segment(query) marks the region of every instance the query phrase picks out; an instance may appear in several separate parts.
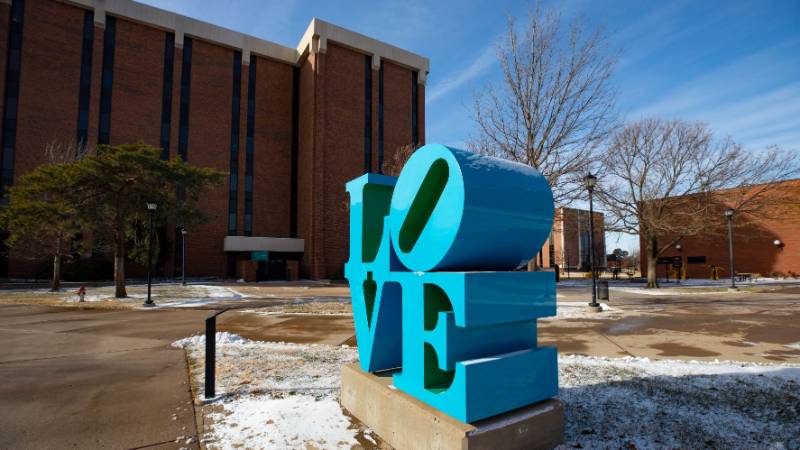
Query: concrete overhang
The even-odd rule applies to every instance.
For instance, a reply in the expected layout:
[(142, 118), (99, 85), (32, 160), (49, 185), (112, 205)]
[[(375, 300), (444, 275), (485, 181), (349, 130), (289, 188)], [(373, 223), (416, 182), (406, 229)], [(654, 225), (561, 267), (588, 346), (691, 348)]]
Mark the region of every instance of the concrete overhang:
[(224, 252), (241, 252), (264, 251), (274, 252), (301, 253), (304, 251), (304, 239), (288, 238), (266, 237), (234, 236), (226, 236), (224, 239)]

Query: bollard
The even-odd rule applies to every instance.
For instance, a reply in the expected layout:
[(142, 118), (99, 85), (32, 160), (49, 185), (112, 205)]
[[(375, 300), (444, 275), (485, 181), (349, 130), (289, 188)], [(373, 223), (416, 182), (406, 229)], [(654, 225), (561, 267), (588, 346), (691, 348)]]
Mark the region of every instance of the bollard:
[(215, 398), (215, 373), (216, 351), (216, 317), (229, 309), (227, 308), (216, 312), (206, 318), (205, 323), (205, 384), (204, 395), (206, 399)]

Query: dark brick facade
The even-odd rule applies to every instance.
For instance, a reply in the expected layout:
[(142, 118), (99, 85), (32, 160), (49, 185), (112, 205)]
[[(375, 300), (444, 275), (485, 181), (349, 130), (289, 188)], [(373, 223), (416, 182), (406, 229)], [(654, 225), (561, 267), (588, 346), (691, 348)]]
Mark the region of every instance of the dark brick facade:
[[(383, 122), (385, 159), (398, 148), (412, 143), (412, 102), (417, 102), (417, 126), (419, 143), (424, 142), (424, 69), (370, 54), (377, 43), (361, 36), (345, 44), (316, 37), (295, 61), (285, 56), (288, 49), (272, 54), (269, 47), (238, 48), (221, 32), (223, 43), (188, 31), (167, 29), (163, 23), (150, 23), (145, 18), (171, 14), (160, 11), (136, 19), (115, 13), (113, 7), (127, 0), (111, 0), (93, 16), (94, 34), (92, 38), (87, 143), (90, 148), (98, 143), (105, 27), (109, 19), (115, 20), (113, 80), (111, 85), (110, 138), (111, 145), (139, 141), (161, 147), (162, 131), (169, 134), (169, 157), (179, 157), (182, 68), (186, 42), (191, 41), (191, 57), (187, 162), (231, 172), (232, 98), (235, 54), (242, 54), (237, 160), (236, 235), (244, 235), (248, 126), (252, 118), (252, 236), (305, 239), (305, 249), (299, 266), (302, 278), (340, 278), (347, 255), (348, 231), (345, 182), (362, 174), (365, 166), (365, 133), (371, 133), (371, 171), (379, 171), (377, 151), (379, 138), (379, 62), (384, 63)], [(45, 149), (50, 142), (74, 142), (78, 119), (82, 44), (86, 8), (93, 4), (90, 0), (71, 3), (54, 0), (26, 0), (22, 64), (14, 180), (46, 161)], [(230, 182), (225, 182), (204, 195), (201, 205), (212, 221), (187, 231), (187, 276), (232, 276), (246, 255), (225, 254), (223, 241), (228, 232)], [(172, 223), (161, 232), (164, 244), (158, 273), (172, 277), (180, 267), (180, 236)], [(29, 262), (13, 251), (9, 254), (9, 277), (31, 277), (47, 265), (47, 261)], [(0, 53), (0, 86), (4, 86), (10, 5), (0, 1)], [(171, 100), (164, 100), (165, 44), (174, 35)], [(371, 103), (367, 103), (365, 62), (371, 60)], [(167, 130), (162, 130), (164, 102), (171, 105)], [(120, 11), (134, 11), (148, 8), (128, 1)], [(252, 85), (255, 103), (252, 114), (248, 115), (248, 99)], [(416, 99), (412, 99), (412, 79), (419, 77)], [(365, 113), (371, 108), (371, 130), (366, 130)], [(249, 83), (251, 62), (255, 62), (255, 83)], [(363, 51), (352, 42), (370, 41)], [(292, 159), (297, 160), (297, 172), (293, 178)], [(423, 59), (408, 53), (406, 61)], [(292, 194), (298, 196), (293, 209)]]

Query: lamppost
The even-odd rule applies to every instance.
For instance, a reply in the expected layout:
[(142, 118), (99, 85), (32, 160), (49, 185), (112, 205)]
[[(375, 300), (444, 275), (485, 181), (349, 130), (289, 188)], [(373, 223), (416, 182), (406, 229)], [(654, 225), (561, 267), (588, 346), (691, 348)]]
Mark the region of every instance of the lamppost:
[(728, 226), (729, 248), (729, 264), (731, 283), (730, 290), (739, 290), (736, 286), (735, 279), (734, 259), (733, 250), (732, 219), (734, 214), (734, 210), (730, 208), (727, 208), (724, 213), (727, 220)]
[(597, 182), (597, 177), (589, 173), (584, 179), (589, 196), (589, 201), (590, 213), (589, 218), (590, 222), (589, 245), (590, 268), (592, 276), (592, 299), (588, 306), (593, 309), (599, 309), (600, 307), (597, 301), (596, 276), (595, 266), (594, 247), (593, 243), (594, 237), (593, 214), (593, 191)]
[(186, 264), (186, 239), (187, 231), (185, 227), (182, 227), (180, 231), (182, 238), (182, 286), (186, 286), (186, 270), (185, 272)]
[(147, 298), (144, 304), (147, 307), (151, 307), (156, 306), (151, 297), (152, 273), (152, 242), (154, 222), (155, 213), (157, 209), (157, 204), (148, 202), (146, 206), (150, 214), (150, 218), (148, 238), (148, 252), (147, 275)]
[(783, 242), (778, 239), (777, 239), (773, 241), (773, 243), (777, 249), (782, 251), (784, 246)]
[(680, 262), (680, 267), (678, 267), (678, 271), (676, 275), (676, 284), (679, 285), (680, 283), (680, 279), (682, 278), (683, 262), (681, 253), (682, 251), (682, 245), (680, 244), (676, 244), (675, 248), (679, 254)]

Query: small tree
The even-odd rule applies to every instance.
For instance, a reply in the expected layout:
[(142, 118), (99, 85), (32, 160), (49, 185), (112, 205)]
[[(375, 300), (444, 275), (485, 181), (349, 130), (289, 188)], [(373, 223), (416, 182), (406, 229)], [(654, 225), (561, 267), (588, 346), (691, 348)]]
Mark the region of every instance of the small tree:
[[(685, 237), (720, 229), (723, 216), (719, 210), (721, 202), (742, 213), (764, 209), (777, 182), (797, 173), (797, 166), (790, 155), (775, 148), (762, 152), (748, 151), (730, 139), (716, 139), (705, 124), (675, 120), (645, 119), (627, 125), (615, 133), (601, 160), (603, 179), (595, 193), (606, 210), (606, 230), (639, 235), (644, 244), (648, 265), (648, 287), (657, 287), (656, 264), (658, 257)], [(732, 189), (746, 193), (735, 197), (720, 194), (720, 189)]]
[(81, 231), (81, 224), (75, 204), (71, 202), (68, 193), (68, 187), (75, 168), (73, 164), (51, 164), (40, 166), (23, 176), (18, 184), (9, 188), (9, 204), (2, 213), (2, 226), (10, 234), (5, 243), (10, 247), (17, 247), (22, 254), (29, 259), (38, 259), (45, 255), (53, 259), (53, 269), (51, 291), (57, 291), (60, 287), (61, 264), (63, 259), (71, 254), (71, 245), (73, 238)]
[(537, 4), (521, 32), (517, 30), (515, 20), (509, 19), (506, 36), (497, 51), (504, 82), (499, 86), (489, 85), (474, 98), (474, 117), (480, 134), (468, 143), (470, 150), (507, 159), (534, 167), (549, 181), (557, 206), (568, 204), (583, 192), (582, 180), (598, 149), (613, 129), (615, 122), (614, 108), (616, 97), (610, 81), (616, 62), (616, 56), (608, 50), (608, 38), (601, 29), (587, 30), (583, 21), (576, 18), (564, 27), (560, 16), (551, 10), (544, 10)]
[[(192, 225), (208, 219), (198, 207), (198, 202), (204, 190), (224, 179), (224, 174), (214, 169), (194, 167), (179, 159), (161, 160), (161, 150), (141, 143), (115, 146), (99, 146), (95, 154), (86, 156), (78, 163), (71, 184), (75, 204), (83, 205), (79, 212), (91, 226), (95, 236), (102, 242), (108, 242), (114, 254), (115, 297), (126, 297), (125, 261), (131, 242), (136, 242), (146, 245), (150, 238), (148, 228), (139, 224), (147, 224), (149, 219), (145, 204), (152, 201), (158, 204), (158, 219), (161, 223), (168, 217), (176, 217), (178, 221), (186, 225)], [(145, 254), (134, 250), (134, 254)], [(146, 255), (141, 258), (146, 262)]]

